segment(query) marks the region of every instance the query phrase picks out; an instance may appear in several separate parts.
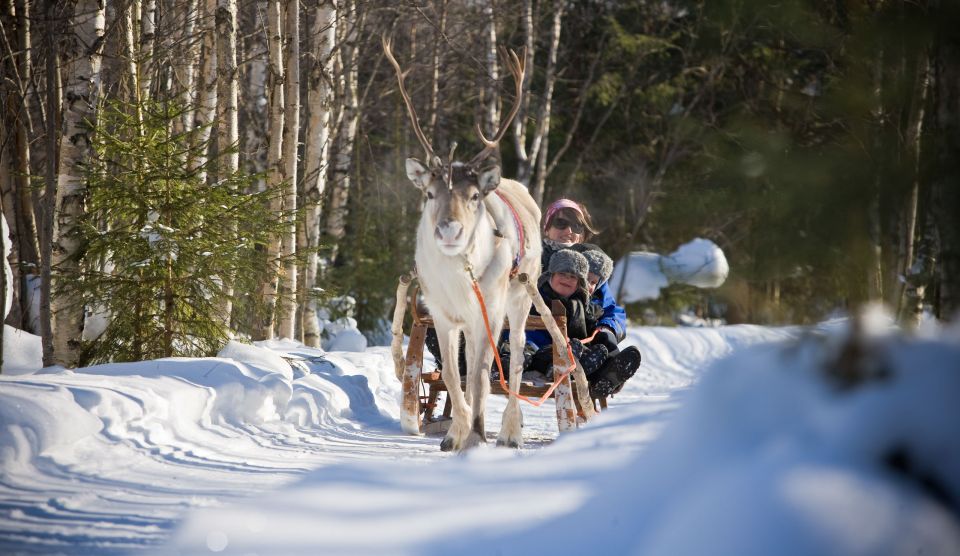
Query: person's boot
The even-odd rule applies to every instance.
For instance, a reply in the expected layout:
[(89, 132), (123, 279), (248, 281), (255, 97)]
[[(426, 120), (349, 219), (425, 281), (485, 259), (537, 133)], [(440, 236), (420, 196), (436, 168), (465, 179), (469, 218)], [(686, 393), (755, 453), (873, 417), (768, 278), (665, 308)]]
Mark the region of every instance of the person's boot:
[(602, 344), (598, 344), (585, 347), (579, 359), (585, 373), (588, 377), (593, 375), (604, 363), (608, 357), (608, 350), (606, 346)]
[(641, 354), (635, 346), (629, 346), (603, 364), (596, 374), (597, 379), (593, 381), (590, 386), (591, 396), (595, 398), (603, 398), (615, 393), (619, 392), (625, 382), (634, 375), (641, 362)]

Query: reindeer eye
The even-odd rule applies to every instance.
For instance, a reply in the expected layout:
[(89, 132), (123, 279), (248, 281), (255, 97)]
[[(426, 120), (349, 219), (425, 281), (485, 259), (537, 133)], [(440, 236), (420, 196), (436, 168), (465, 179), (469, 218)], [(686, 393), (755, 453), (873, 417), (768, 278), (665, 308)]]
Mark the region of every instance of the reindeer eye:
[(480, 197), (479, 193), (476, 192), (472, 195), (471, 200), (474, 201), (478, 201)]
[(428, 200), (430, 200), (434, 199), (434, 195), (433, 192), (429, 191), (426, 194)]

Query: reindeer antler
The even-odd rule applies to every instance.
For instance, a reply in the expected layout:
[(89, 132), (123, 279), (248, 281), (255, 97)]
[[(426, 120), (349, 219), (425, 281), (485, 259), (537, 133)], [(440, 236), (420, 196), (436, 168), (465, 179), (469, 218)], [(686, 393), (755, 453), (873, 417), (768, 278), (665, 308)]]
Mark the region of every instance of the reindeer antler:
[(492, 140), (488, 140), (485, 136), (479, 123), (476, 126), (476, 130), (485, 148), (472, 159), (469, 164), (474, 167), (495, 152), (500, 141), (503, 137), (519, 110), (522, 103), (522, 87), (525, 73), (526, 49), (522, 49), (520, 58), (513, 50), (499, 47), (501, 57), (513, 76), (515, 83), (515, 97), (514, 104), (507, 118), (501, 123), (500, 127)]
[(399, 90), (403, 98), (416, 135), (424, 149), (426, 154), (427, 164), (432, 168), (440, 167), (442, 164), (436, 155), (430, 143), (425, 136), (419, 124), (417, 114), (409, 95), (406, 90), (404, 81), (407, 72), (403, 72), (399, 64), (392, 53), (391, 48), (392, 39), (382, 34), (382, 44), (385, 55), (394, 67), (397, 77), (399, 86)]

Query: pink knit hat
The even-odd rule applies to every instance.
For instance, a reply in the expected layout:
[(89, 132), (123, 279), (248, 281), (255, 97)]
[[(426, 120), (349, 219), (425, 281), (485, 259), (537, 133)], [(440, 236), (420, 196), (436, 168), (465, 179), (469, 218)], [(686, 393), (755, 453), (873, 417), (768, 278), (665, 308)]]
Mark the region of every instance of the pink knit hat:
[(572, 209), (578, 213), (582, 219), (585, 218), (579, 204), (571, 199), (561, 198), (549, 205), (547, 209), (545, 217), (543, 221), (543, 231), (546, 232), (548, 228), (548, 225), (555, 214), (560, 210), (566, 208)]

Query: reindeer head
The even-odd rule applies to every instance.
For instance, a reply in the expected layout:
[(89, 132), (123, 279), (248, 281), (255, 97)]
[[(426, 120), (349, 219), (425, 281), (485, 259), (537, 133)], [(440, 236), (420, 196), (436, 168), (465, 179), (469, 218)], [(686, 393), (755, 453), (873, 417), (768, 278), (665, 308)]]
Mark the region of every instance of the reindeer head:
[(467, 163), (454, 161), (455, 142), (452, 147), (447, 161), (443, 161), (435, 153), (419, 125), (416, 111), (405, 88), (405, 75), (392, 53), (390, 40), (384, 36), (382, 41), (385, 54), (394, 67), (397, 75), (400, 91), (405, 103), (416, 134), (426, 154), (426, 164), (414, 158), (406, 159), (406, 173), (411, 182), (421, 190), (425, 199), (423, 216), (433, 229), (433, 237), (442, 253), (449, 255), (459, 255), (469, 246), (477, 226), (485, 214), (483, 199), (500, 184), (501, 172), (499, 165), (483, 165), (487, 158), (497, 150), (497, 146), (519, 110), (521, 103), (525, 61), (525, 51), (520, 58), (514, 52), (501, 49), (501, 56), (514, 77), (516, 93), (514, 105), (492, 140), (486, 138), (479, 124), (475, 128), (485, 148)]
[(495, 166), (479, 171), (467, 164), (456, 162), (432, 171), (415, 158), (407, 158), (406, 163), (407, 177), (424, 193), (424, 204), (423, 215), (433, 230), (433, 237), (440, 251), (447, 255), (458, 255), (469, 245), (477, 225), (485, 214), (483, 199), (498, 186), (500, 181), (500, 167)]

